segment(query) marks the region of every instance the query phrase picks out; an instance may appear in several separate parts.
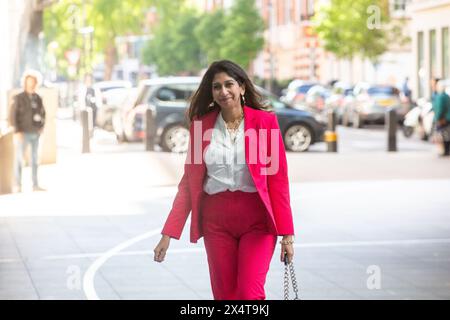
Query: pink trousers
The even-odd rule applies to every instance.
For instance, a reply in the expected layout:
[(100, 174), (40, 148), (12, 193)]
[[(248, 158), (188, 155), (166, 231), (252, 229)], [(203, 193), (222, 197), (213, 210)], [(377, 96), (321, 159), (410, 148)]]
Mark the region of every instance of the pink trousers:
[(269, 233), (267, 225), (268, 213), (258, 193), (249, 193), (238, 191), (226, 191), (211, 195), (204, 193), (202, 205), (202, 227), (209, 268), (212, 291), (215, 300), (265, 300), (264, 285), (276, 244), (277, 236)]

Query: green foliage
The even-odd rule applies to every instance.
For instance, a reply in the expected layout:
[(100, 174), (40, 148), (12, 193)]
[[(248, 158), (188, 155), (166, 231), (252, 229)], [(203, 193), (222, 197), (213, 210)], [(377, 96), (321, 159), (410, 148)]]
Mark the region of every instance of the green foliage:
[(263, 34), (264, 28), (264, 23), (255, 5), (255, 1), (243, 0), (235, 0), (230, 12), (227, 16), (226, 27), (222, 35), (220, 42), (220, 52), (222, 57), (233, 61), (239, 64), (246, 70), (249, 66), (251, 61), (256, 57), (258, 52), (263, 48), (264, 42)]
[(143, 52), (143, 62), (146, 64), (153, 64), (157, 65), (159, 75), (165, 75), (183, 73), (193, 74), (199, 71), (201, 67), (201, 55), (200, 46), (197, 39), (194, 34), (194, 30), (199, 22), (199, 16), (194, 10), (186, 8), (178, 9), (181, 10), (170, 15), (170, 19), (163, 20), (154, 31), (153, 35), (153, 39), (149, 41)]
[(387, 26), (389, 22), (388, 5), (388, 0), (331, 0), (327, 3), (325, 3), (318, 9), (314, 18), (315, 30), (318, 34), (319, 38), (323, 40), (325, 49), (335, 54), (337, 57), (350, 59), (357, 55), (374, 61), (387, 50), (388, 42), (388, 31)]
[(158, 69), (158, 73), (162, 75), (182, 73), (196, 73), (213, 61), (220, 59), (227, 59), (235, 61), (244, 68), (248, 68), (250, 63), (262, 48), (264, 43), (262, 33), (264, 29), (263, 21), (255, 5), (255, 1), (243, 0), (236, 0), (230, 11), (226, 12), (219, 10), (199, 16), (193, 11), (182, 7), (172, 7), (173, 12), (170, 12), (170, 8), (164, 8), (164, 12), (159, 25), (153, 33), (153, 38), (148, 44), (143, 53), (143, 59), (145, 64), (155, 64)]
[(89, 1), (77, 0), (60, 0), (45, 10), (44, 15), (44, 32), (47, 44), (55, 40), (58, 44), (56, 52), (58, 60), (58, 67), (62, 70), (66, 70), (67, 66), (67, 62), (64, 57), (64, 52), (73, 48), (83, 49), (83, 37), (79, 32), (83, 26), (91, 26), (94, 28), (93, 37), (93, 49), (94, 53), (105, 53), (108, 47), (115, 46), (114, 40), (116, 36), (141, 33), (143, 29), (143, 23), (146, 10), (157, 0), (135, 0), (131, 1), (115, 0), (93, 0)]
[(203, 53), (206, 58), (208, 64), (214, 61), (222, 58), (221, 53), (221, 48), (220, 44), (222, 35), (225, 28), (225, 13), (223, 9), (219, 9), (211, 13), (205, 13), (200, 19), (200, 21), (194, 31), (195, 35), (198, 40), (201, 49)]

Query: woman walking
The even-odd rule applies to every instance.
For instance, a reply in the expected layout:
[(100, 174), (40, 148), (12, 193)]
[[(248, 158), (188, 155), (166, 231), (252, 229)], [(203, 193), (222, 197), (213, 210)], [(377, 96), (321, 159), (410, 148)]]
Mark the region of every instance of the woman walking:
[(264, 288), (267, 273), (276, 246), (277, 236), (282, 236), (280, 261), (284, 261), (285, 253), (290, 263), (294, 256), (293, 243), (294, 231), (290, 200), (285, 149), (275, 114), (263, 110), (260, 96), (244, 70), (236, 64), (227, 60), (213, 62), (203, 77), (199, 87), (193, 96), (189, 109), (190, 127), (190, 141), (183, 175), (171, 210), (162, 231), (162, 237), (154, 251), (154, 261), (162, 262), (167, 252), (171, 238), (179, 239), (188, 216), (192, 210), (190, 240), (194, 243), (203, 236), (208, 261), (211, 284), (214, 300), (262, 300), (266, 298)]

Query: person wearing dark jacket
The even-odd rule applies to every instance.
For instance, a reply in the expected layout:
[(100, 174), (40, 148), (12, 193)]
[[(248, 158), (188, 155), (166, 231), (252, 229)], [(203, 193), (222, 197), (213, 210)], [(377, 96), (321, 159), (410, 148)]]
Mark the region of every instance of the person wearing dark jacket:
[(442, 141), (443, 145), (443, 152), (442, 156), (450, 156), (450, 98), (447, 94), (444, 89), (443, 83), (440, 80), (437, 84), (437, 92), (434, 97), (433, 102), (433, 106), (435, 127), (437, 132), (441, 137), (440, 141)]
[(40, 74), (31, 70), (25, 74), (23, 78), (24, 91), (16, 95), (13, 99), (13, 103), (10, 110), (10, 123), (14, 130), (14, 138), (16, 146), (15, 167), (16, 191), (21, 193), (22, 189), (22, 176), (23, 160), (26, 149), (29, 144), (31, 147), (31, 159), (32, 173), (33, 191), (43, 191), (38, 182), (38, 155), (39, 139), (44, 127), (45, 123), (46, 114), (41, 97), (36, 92), (36, 88), (40, 80)]

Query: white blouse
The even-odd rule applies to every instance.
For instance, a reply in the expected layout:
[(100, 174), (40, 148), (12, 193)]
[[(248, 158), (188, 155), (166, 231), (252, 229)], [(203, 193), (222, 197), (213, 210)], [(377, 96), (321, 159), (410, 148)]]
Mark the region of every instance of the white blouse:
[[(226, 124), (221, 113), (219, 113), (212, 133), (211, 141), (205, 155), (205, 162), (207, 170), (207, 176), (203, 188), (206, 193), (213, 194), (228, 190), (232, 191), (257, 192), (257, 191), (245, 160), (245, 148), (244, 123), (245, 119), (242, 120), (234, 137), (232, 137), (226, 127)], [(236, 138), (233, 143), (232, 138)]]

